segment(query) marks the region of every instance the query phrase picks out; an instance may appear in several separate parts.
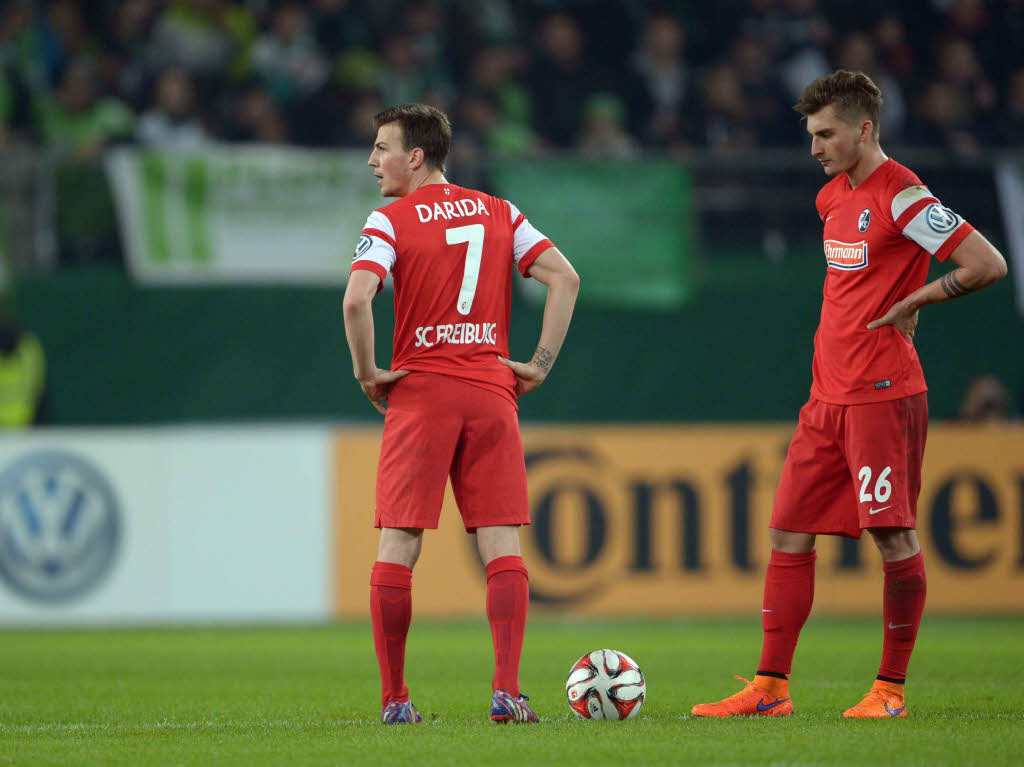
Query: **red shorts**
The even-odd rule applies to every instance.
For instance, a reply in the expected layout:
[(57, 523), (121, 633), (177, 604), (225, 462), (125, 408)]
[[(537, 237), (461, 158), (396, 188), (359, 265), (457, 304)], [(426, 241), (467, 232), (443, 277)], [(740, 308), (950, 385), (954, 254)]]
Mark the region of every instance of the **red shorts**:
[(515, 406), (502, 395), (445, 375), (415, 371), (398, 381), (390, 392), (377, 476), (375, 526), (437, 529), (448, 476), (467, 532), (486, 526), (530, 524), (524, 455)]
[(858, 405), (833, 405), (811, 398), (800, 411), (799, 423), (789, 448), (780, 483), (776, 492), (770, 527), (793, 532), (839, 535), (858, 539), (863, 529), (879, 527), (915, 528), (928, 417), (926, 393), (920, 393), (906, 398)]

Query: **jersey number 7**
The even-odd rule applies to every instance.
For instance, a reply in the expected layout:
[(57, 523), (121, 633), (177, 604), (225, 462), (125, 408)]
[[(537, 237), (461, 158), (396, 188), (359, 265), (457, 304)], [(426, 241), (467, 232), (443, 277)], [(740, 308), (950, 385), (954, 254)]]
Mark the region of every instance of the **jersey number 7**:
[(446, 229), (446, 240), (449, 245), (467, 243), (464, 271), (460, 292), (457, 301), (457, 308), (460, 314), (466, 315), (470, 313), (477, 287), (482, 255), (484, 236), (484, 227), (481, 223)]

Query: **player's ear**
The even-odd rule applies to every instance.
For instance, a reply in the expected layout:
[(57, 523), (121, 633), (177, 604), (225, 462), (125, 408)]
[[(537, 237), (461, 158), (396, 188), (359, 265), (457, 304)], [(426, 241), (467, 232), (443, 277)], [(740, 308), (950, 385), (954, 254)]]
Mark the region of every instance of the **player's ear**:
[(874, 127), (872, 121), (866, 120), (861, 123), (860, 138), (860, 143), (867, 143), (872, 137)]
[(423, 165), (425, 158), (422, 148), (417, 147), (412, 150), (410, 154), (410, 169), (414, 171), (419, 169)]

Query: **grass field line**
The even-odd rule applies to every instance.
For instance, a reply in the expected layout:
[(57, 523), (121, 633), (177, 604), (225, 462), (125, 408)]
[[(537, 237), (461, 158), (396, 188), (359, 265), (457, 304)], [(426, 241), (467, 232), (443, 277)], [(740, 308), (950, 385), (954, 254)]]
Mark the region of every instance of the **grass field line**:
[(177, 730), (224, 729), (287, 729), (336, 727), (343, 726), (365, 726), (371, 724), (373, 720), (332, 720), (321, 721), (301, 720), (214, 720), (186, 721), (166, 720), (154, 722), (122, 723), (51, 723), (18, 725), (0, 724), (0, 732), (11, 732), (25, 734), (56, 732), (62, 733), (81, 732), (121, 732)]
[[(0, 724), (0, 733), (13, 733), (26, 735), (52, 733), (98, 732), (123, 733), (153, 731), (224, 730), (251, 730), (335, 729), (345, 727), (358, 727), (377, 726), (377, 719), (276, 720), (255, 720), (209, 720), (189, 721), (167, 720), (152, 722), (124, 723), (50, 723), (17, 725)], [(1024, 720), (1024, 713), (1016, 712), (938, 712), (929, 714), (925, 718), (929, 719), (969, 721), (990, 720)], [(673, 721), (695, 720), (699, 718), (686, 714), (656, 716), (660, 722)], [(572, 716), (552, 719), (542, 718), (541, 723), (560, 725), (576, 720)], [(428, 721), (422, 726), (443, 725), (450, 723), (445, 716)], [(580, 726), (588, 726), (587, 722)]]

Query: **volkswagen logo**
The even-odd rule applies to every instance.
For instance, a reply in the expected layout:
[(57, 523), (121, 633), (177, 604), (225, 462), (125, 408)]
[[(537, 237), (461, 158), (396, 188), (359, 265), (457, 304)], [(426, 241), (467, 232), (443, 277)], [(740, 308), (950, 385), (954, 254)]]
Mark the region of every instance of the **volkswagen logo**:
[(938, 233), (943, 234), (953, 231), (959, 224), (959, 217), (954, 212), (938, 203), (933, 203), (926, 209), (926, 220), (929, 227), (934, 231)]
[(57, 603), (73, 600), (95, 589), (108, 573), (117, 554), (121, 532), (121, 516), (113, 489), (104, 476), (93, 466), (77, 456), (63, 451), (42, 451), (21, 456), (0, 473), (0, 577), (16, 593), (35, 602)]

